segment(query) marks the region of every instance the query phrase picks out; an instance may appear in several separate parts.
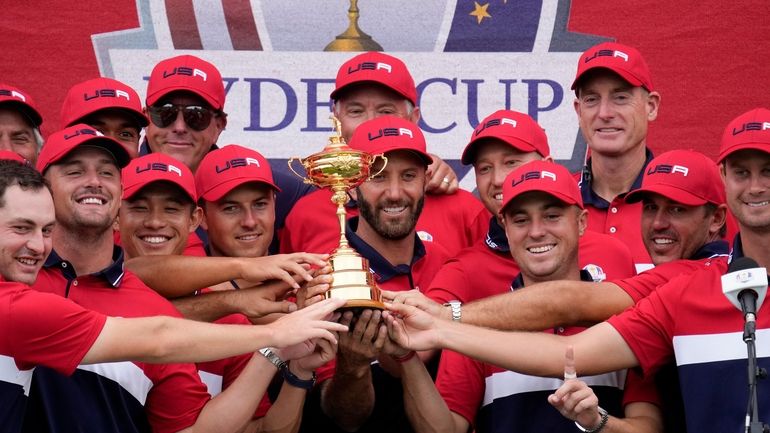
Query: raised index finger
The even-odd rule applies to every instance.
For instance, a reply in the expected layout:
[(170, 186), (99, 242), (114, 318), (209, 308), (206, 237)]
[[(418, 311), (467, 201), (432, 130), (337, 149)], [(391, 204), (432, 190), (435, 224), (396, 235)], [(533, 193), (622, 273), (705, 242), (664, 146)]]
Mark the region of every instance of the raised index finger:
[(565, 358), (564, 377), (564, 381), (577, 379), (577, 376), (575, 368), (574, 355), (574, 349), (572, 345), (568, 345), (565, 352)]

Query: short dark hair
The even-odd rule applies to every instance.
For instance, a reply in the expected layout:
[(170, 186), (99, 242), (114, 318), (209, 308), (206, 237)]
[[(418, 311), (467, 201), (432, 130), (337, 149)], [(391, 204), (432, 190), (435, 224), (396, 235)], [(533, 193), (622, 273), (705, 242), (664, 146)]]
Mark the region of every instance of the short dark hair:
[(28, 190), (37, 191), (43, 188), (47, 188), (50, 192), (50, 186), (41, 173), (36, 170), (27, 164), (18, 161), (10, 160), (0, 160), (0, 208), (5, 207), (5, 195), (6, 189), (14, 185), (19, 185), (22, 190)]

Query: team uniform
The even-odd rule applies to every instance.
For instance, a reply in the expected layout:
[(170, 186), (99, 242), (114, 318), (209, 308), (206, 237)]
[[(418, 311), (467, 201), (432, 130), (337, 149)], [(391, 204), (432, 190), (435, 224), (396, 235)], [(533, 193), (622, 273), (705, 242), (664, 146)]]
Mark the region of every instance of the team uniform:
[[(626, 203), (624, 194), (617, 195), (610, 203), (596, 194), (592, 188), (591, 160), (589, 159), (585, 168), (586, 172), (575, 173), (575, 177), (579, 183), (582, 198), (585, 208), (588, 212), (588, 230), (608, 234), (624, 243), (631, 250), (637, 273), (653, 267), (651, 259), (643, 243), (640, 226), (642, 207), (641, 203)], [(645, 163), (634, 182), (630, 190), (635, 190), (641, 187), (645, 169), (653, 157), (652, 153), (647, 149)]]
[[(414, 256), (410, 265), (403, 264), (394, 266), (390, 263), (355, 233), (358, 225), (358, 217), (353, 217), (348, 222), (346, 233), (350, 246), (369, 261), (370, 269), (378, 286), (384, 290), (399, 291), (426, 288), (447, 257), (447, 253), (440, 245), (423, 242), (415, 235)], [(407, 432), (412, 430), (404, 412), (403, 391), (400, 380), (391, 376), (375, 362), (372, 366), (372, 380), (376, 395), (374, 411), (358, 432)], [(329, 419), (316, 413), (310, 413), (306, 410), (307, 416), (303, 422), (302, 432), (314, 432), (342, 431)], [(336, 367), (336, 359), (317, 369), (317, 384), (332, 378)]]
[[(478, 299), (500, 294), (511, 289), (509, 284), (519, 272), (518, 267), (511, 256), (505, 231), (499, 224), (496, 217), (492, 217), (488, 223), (488, 229), (486, 237), (472, 246), (463, 250), (455, 257), (448, 260), (434, 278), (425, 294), (432, 299), (440, 303), (445, 303), (451, 300), (458, 300), (465, 303)], [(609, 236), (587, 230), (579, 241), (579, 265), (589, 271), (595, 281), (627, 277), (635, 274), (631, 254), (625, 245)]]
[[(675, 359), (679, 373), (689, 432), (720, 431), (743, 431), (748, 398), (746, 377), (747, 371), (747, 350), (742, 338), (744, 325), (743, 316), (725, 297), (721, 289), (721, 276), (727, 271), (728, 263), (723, 260), (713, 260), (709, 266), (703, 265), (701, 270), (674, 279), (669, 283), (660, 287), (630, 310), (608, 321), (621, 335), (633, 351), (645, 373), (653, 372), (662, 365)], [(760, 310), (757, 319), (756, 345), (759, 368), (770, 368), (770, 345), (765, 343), (770, 336), (770, 316)], [(764, 420), (770, 419), (770, 391), (763, 381), (758, 381), (759, 419)], [(739, 235), (735, 237), (732, 258), (736, 259), (743, 256)]]
[(22, 284), (5, 282), (0, 279), (0, 367), (0, 424), (6, 432), (20, 432), (31, 385), (33, 368), (37, 365), (44, 365), (65, 375), (71, 374), (90, 349), (100, 334), (107, 317), (97, 312), (86, 310), (60, 297), (37, 292)]
[[(483, 237), (486, 230), (486, 221), (490, 214), (476, 197), (463, 189), (451, 195), (425, 195), (424, 207), (415, 227), (422, 241), (439, 243), (451, 256)], [(287, 218), (284, 228), (279, 231), (281, 249), (282, 253), (299, 252), (329, 252), (339, 245), (339, 223), (335, 215), (336, 205), (331, 201), (332, 193), (328, 188), (310, 193), (298, 201)], [(358, 215), (357, 202), (351, 199), (345, 205), (347, 219)]]
[[(505, 433), (576, 432), (575, 423), (557, 413), (547, 401), (547, 396), (560, 387), (564, 381), (560, 379), (531, 376), (508, 371), (492, 365), (472, 359), (452, 351), (443, 351), (436, 380), (436, 387), (450, 410), (464, 417), (478, 433)], [(612, 415), (622, 416), (623, 391), (626, 381), (626, 370), (593, 376), (581, 377), (593, 390), (599, 399), (600, 405)], [(570, 327), (544, 331), (562, 334), (575, 334), (585, 328)], [(511, 286), (515, 290), (524, 285), (520, 274)], [(584, 269), (581, 274), (582, 281), (593, 281), (592, 276)], [(644, 401), (655, 400), (654, 392), (650, 399), (637, 395), (634, 401)]]
[[(72, 376), (67, 377), (47, 367), (35, 368), (24, 429), (31, 432), (60, 431), (88, 431), (175, 432), (194, 424), (201, 410), (210, 398), (194, 364), (150, 364), (139, 362), (122, 362), (79, 366)], [(77, 276), (71, 264), (52, 251), (33, 288), (39, 291), (50, 292), (65, 297), (86, 308), (112, 316), (127, 317), (142, 317), (160, 315), (180, 317), (179, 313), (169, 302), (147, 287), (132, 273), (123, 271), (123, 251), (116, 246), (113, 255), (113, 264), (97, 274)]]

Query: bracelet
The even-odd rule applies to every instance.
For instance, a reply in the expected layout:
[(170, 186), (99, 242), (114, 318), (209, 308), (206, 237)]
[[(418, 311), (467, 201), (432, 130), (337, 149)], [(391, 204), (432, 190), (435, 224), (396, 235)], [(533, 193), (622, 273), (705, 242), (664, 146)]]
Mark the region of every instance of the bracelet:
[(597, 433), (601, 431), (606, 425), (608, 421), (609, 416), (608, 412), (604, 409), (598, 406), (598, 410), (601, 417), (600, 423), (595, 427), (591, 429), (587, 429), (581, 426), (579, 423), (575, 422), (575, 424), (582, 432), (589, 433)]
[(288, 367), (282, 371), (283, 377), (286, 383), (292, 386), (303, 389), (308, 391), (312, 389), (316, 381), (316, 376), (315, 372), (312, 373), (312, 377), (309, 379), (302, 379), (297, 376), (290, 371)]
[(462, 314), (461, 307), (462, 303), (458, 300), (451, 300), (446, 303), (442, 305), (447, 306), (451, 309), (452, 320), (457, 322), (461, 321)]
[(272, 348), (267, 347), (259, 350), (259, 353), (263, 355), (266, 359), (274, 365), (279, 371), (283, 371), (288, 369), (287, 363), (280, 358), (273, 350)]
[(413, 358), (416, 354), (416, 352), (414, 351), (409, 351), (408, 353), (402, 356), (398, 357), (392, 357), (396, 362), (400, 363), (404, 363), (408, 361)]

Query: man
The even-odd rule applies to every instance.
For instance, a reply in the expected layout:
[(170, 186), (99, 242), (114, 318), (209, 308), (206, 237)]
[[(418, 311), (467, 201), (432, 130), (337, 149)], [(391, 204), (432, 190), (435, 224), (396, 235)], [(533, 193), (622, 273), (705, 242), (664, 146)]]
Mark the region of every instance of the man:
[[(126, 257), (130, 258), (139, 255), (156, 256), (166, 254), (179, 255), (183, 253), (189, 233), (193, 232), (200, 220), (201, 210), (196, 204), (198, 199), (193, 175), (187, 167), (165, 154), (150, 154), (133, 160), (123, 171), (123, 201), (119, 215), (121, 231)], [(251, 395), (255, 397), (263, 396), (252, 423), (254, 431), (295, 431), (302, 417), (293, 416), (301, 411), (307, 387), (312, 387), (315, 369), (334, 357), (334, 349), (330, 344), (319, 344), (320, 349), (291, 362), (283, 373), (288, 376), (274, 406), (265, 394), (266, 388), (252, 388)], [(207, 363), (199, 364), (199, 372), (211, 395), (215, 396), (231, 385), (243, 370), (251, 356), (244, 355)], [(231, 315), (216, 323), (249, 324), (248, 320), (242, 315)], [(267, 366), (265, 373), (269, 379), (275, 372), (272, 366)], [(211, 153), (207, 157), (230, 148), (240, 146), (229, 146)], [(280, 359), (286, 357), (276, 348), (274, 352)], [(264, 252), (268, 248), (269, 240), (264, 245)], [(242, 148), (246, 152), (256, 152)]]
[[(726, 214), (725, 196), (717, 165), (705, 155), (690, 150), (676, 150), (667, 152), (652, 160), (645, 172), (641, 187), (625, 197), (634, 202), (641, 201), (643, 209), (640, 224), (644, 242), (656, 267), (634, 277), (612, 280), (597, 284), (555, 281), (462, 305), (462, 320), (467, 323), (509, 330), (540, 330), (558, 326), (600, 322), (626, 309), (650, 294), (656, 287), (681, 274), (690, 272), (712, 262), (726, 260), (728, 245), (723, 239)], [(434, 310), (445, 318), (450, 318), (450, 312)]]
[(136, 91), (128, 85), (114, 79), (102, 77), (81, 82), (70, 88), (62, 105), (60, 126), (64, 128), (79, 123), (84, 123), (98, 130), (105, 135), (113, 138), (123, 145), (131, 158), (137, 157), (141, 130), (150, 124), (142, 109), (141, 101)]
[[(204, 157), (195, 176), (197, 189), (200, 193), (201, 221), (209, 236), (208, 260), (200, 260), (188, 257), (165, 257), (158, 263), (143, 263), (143, 266), (153, 266), (157, 271), (148, 273), (144, 281), (168, 298), (174, 298), (174, 303), (186, 317), (199, 320), (212, 321), (232, 313), (241, 313), (254, 320), (269, 312), (289, 312), (295, 304), (268, 302), (262, 297), (283, 296), (292, 286), (258, 285), (259, 281), (250, 279), (249, 268), (253, 266), (253, 259), (270, 260), (279, 256), (267, 257), (274, 230), (275, 206), (278, 189), (275, 183), (268, 161), (256, 151), (232, 144), (210, 152)], [(186, 296), (203, 287), (216, 289), (198, 296)], [(291, 284), (298, 288), (297, 283), (290, 279)], [(172, 280), (165, 277), (173, 274)]]
[[(405, 64), (399, 59), (381, 52), (368, 52), (354, 56), (339, 68), (335, 83), (335, 89), (331, 94), (334, 113), (341, 123), (342, 137), (349, 142), (353, 133), (362, 122), (384, 115), (395, 116), (417, 124), (420, 118), (420, 110), (417, 104), (417, 91), (412, 77)], [(483, 237), (489, 215), (475, 197), (467, 191), (458, 190), (454, 175), (438, 157), (431, 155), (434, 162), (429, 168), (428, 190), (422, 215), (417, 224), (417, 231), (423, 241), (440, 243), (452, 255)], [(335, 228), (338, 224), (330, 190), (320, 190), (302, 198), (287, 218), (285, 227), (280, 231), (282, 252), (302, 251), (323, 252), (330, 251), (336, 247), (339, 239)], [(351, 200), (346, 206), (347, 217), (357, 216), (358, 209), (355, 201)]]
[[(348, 219), (346, 233), (350, 246), (369, 261), (370, 269), (378, 286), (392, 291), (424, 289), (447, 257), (439, 244), (421, 241), (416, 234), (416, 224), (423, 206), (427, 181), (426, 170), (431, 160), (426, 151), (425, 139), (417, 126), (408, 120), (391, 116), (383, 116), (360, 124), (349, 141), (352, 148), (374, 154), (384, 154), (389, 159), (382, 172), (358, 186), (354, 192), (360, 211), (360, 216)], [(340, 429), (347, 431), (406, 431), (410, 428), (405, 421), (401, 399), (400, 381), (390, 375), (388, 368), (393, 366), (392, 360), (383, 351), (387, 338), (384, 325), (380, 323), (381, 311), (365, 309), (354, 318), (351, 310), (343, 314), (341, 324), (351, 324), (351, 331), (340, 336), (340, 346), (335, 363), (319, 369), (318, 380), (320, 384), (320, 409), (335, 425), (322, 426), (323, 419), (307, 424), (308, 428), (329, 430)], [(384, 135), (379, 132), (387, 127), (400, 132), (396, 135)], [(372, 169), (375, 174), (383, 167), (378, 163)]]
[[(116, 142), (81, 123), (52, 135), (39, 157), (37, 167), (51, 184), (57, 221), (52, 237), (55, 248), (35, 283), (35, 290), (57, 293), (83, 306), (111, 315), (130, 317), (157, 315), (179, 316), (178, 312), (166, 301), (144, 285), (131, 272), (124, 272), (122, 250), (113, 246), (112, 227), (118, 211), (121, 189), (119, 168), (129, 163), (128, 153)], [(255, 356), (234, 384), (210, 401), (193, 364), (148, 365), (128, 363), (79, 368), (72, 377), (64, 377), (49, 369), (39, 368), (35, 370), (25, 428), (34, 431), (77, 426), (95, 431), (108, 431), (129, 426), (138, 430), (178, 431), (190, 428), (221, 431), (239, 431), (251, 417), (260, 399), (250, 394), (252, 384), (269, 380), (261, 371), (269, 359)], [(224, 418), (216, 407), (226, 405), (229, 416)]]
[[(435, 387), (421, 362), (407, 361), (402, 364), (406, 409), (417, 432), (444, 431), (467, 432), (473, 425), (476, 432), (572, 432), (575, 428), (572, 421), (556, 415), (545, 397), (560, 386), (560, 380), (518, 375), (465, 357), (453, 352), (443, 352)], [(578, 266), (578, 241), (585, 231), (586, 218), (577, 184), (566, 168), (548, 161), (531, 161), (511, 172), (504, 182), (501, 208), (502, 224), (509, 240), (511, 254), (521, 270), (509, 287), (515, 291), (526, 285), (554, 279), (592, 281), (592, 275)], [(584, 390), (591, 395), (595, 392), (604, 409), (615, 416), (621, 413), (621, 397), (626, 375), (624, 371), (586, 378), (593, 386)], [(648, 418), (659, 419), (658, 410), (645, 399), (626, 401), (626, 413), (631, 415), (623, 421), (631, 427), (646, 422)], [(546, 331), (558, 334), (575, 334), (580, 328), (562, 328)], [(583, 424), (583, 428), (589, 428), (594, 424)], [(612, 424), (620, 422), (613, 417)]]
[[(486, 208), (493, 216), (488, 219), (486, 238), (478, 240), (449, 260), (431, 283), (426, 295), (439, 303), (449, 303), (456, 312), (462, 313), (461, 304), (509, 291), (509, 282), (520, 272), (510, 253), (509, 242), (503, 229), (501, 212), (503, 183), (506, 176), (516, 168), (528, 162), (538, 160), (552, 160), (546, 135), (542, 128), (528, 115), (510, 110), (498, 110), (488, 116), (477, 126), (463, 152), (461, 162), (473, 165), (480, 198)], [(620, 278), (633, 275), (634, 271), (629, 250), (622, 243), (606, 235), (593, 232), (589, 232), (580, 238), (580, 266), (592, 273), (595, 282), (610, 278)], [(486, 272), (479, 273), (478, 269), (483, 266)]]
[(0, 84), (0, 150), (6, 150), (15, 152), (34, 164), (37, 159), (37, 153), (43, 143), (43, 139), (39, 129), (42, 122), (42, 117), (37, 109), (31, 96), (26, 92), (14, 87), (4, 84)]
[(581, 191), (589, 216), (588, 229), (609, 234), (624, 242), (631, 250), (639, 272), (651, 267), (650, 259), (641, 239), (638, 224), (642, 206), (624, 202), (623, 197), (628, 192), (639, 187), (644, 169), (652, 158), (646, 142), (648, 123), (657, 117), (661, 97), (653, 86), (648, 66), (638, 50), (632, 47), (607, 41), (590, 48), (583, 53), (578, 62), (577, 73), (571, 87), (577, 95), (573, 104), (578, 117), (581, 130), (591, 152), (581, 175)]
[[(297, 322), (296, 327), (288, 324), (299, 316), (274, 324), (274, 330), (255, 327), (231, 327), (207, 325), (166, 317), (128, 319), (111, 317), (87, 310), (61, 297), (32, 290), (25, 284), (32, 284), (51, 249), (51, 233), (55, 224), (53, 201), (42, 175), (24, 163), (20, 156), (0, 160), (0, 255), (0, 308), (4, 313), (0, 315), (0, 395), (0, 415), (5, 431), (13, 432), (20, 431), (32, 374), (29, 369), (37, 365), (44, 365), (64, 374), (71, 374), (77, 365), (133, 359), (148, 362), (183, 362), (208, 360), (250, 351), (263, 346), (290, 344), (297, 333), (309, 329), (307, 321)], [(276, 330), (289, 333), (269, 338)], [(307, 317), (312, 320), (323, 316)]]
[[(746, 349), (743, 340), (744, 319), (722, 292), (721, 278), (728, 268), (726, 261), (715, 261), (697, 271), (677, 277), (660, 287), (632, 308), (575, 336), (565, 337), (517, 333), (505, 333), (444, 321), (434, 321), (426, 314), (410, 306), (394, 305), (393, 309), (404, 315), (407, 332), (400, 322), (389, 319), (394, 339), (412, 348), (445, 347), (522, 373), (555, 376), (563, 373), (562, 359), (567, 344), (574, 346), (576, 372), (590, 374), (640, 365), (648, 375), (670, 359), (676, 359), (680, 375), (680, 386), (684, 398), (688, 431), (736, 431), (746, 426), (746, 361), (743, 357)], [(752, 257), (763, 267), (770, 266), (770, 258), (767, 248), (770, 220), (768, 168), (770, 164), (770, 129), (760, 127), (770, 121), (770, 110), (760, 108), (742, 114), (729, 123), (722, 137), (719, 157), (728, 205), (738, 222), (741, 232), (734, 240), (732, 258)], [(760, 421), (770, 418), (770, 402), (760, 380), (757, 405)], [(761, 340), (770, 326), (770, 317), (760, 309), (756, 322), (757, 338)], [(758, 367), (768, 368), (770, 363), (766, 349), (757, 351)], [(557, 393), (552, 400), (557, 404), (565, 398), (565, 393)], [(493, 351), (483, 343), (490, 340), (498, 342)]]

